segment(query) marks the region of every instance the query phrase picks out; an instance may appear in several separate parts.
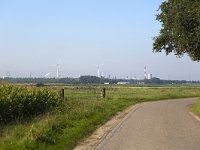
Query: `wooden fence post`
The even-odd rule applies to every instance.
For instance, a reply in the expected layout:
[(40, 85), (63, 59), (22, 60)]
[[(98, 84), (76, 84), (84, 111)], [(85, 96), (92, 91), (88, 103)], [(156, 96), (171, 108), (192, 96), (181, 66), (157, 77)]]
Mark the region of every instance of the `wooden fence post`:
[(104, 99), (106, 95), (106, 91), (105, 88), (103, 88), (102, 92), (102, 96)]
[(64, 92), (64, 88), (62, 88), (61, 91), (60, 96), (63, 101), (65, 96)]

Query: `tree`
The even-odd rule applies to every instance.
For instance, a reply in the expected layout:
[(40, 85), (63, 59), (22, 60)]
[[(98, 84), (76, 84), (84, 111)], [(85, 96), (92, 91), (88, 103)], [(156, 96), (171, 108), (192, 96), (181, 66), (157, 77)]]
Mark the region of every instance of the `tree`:
[(100, 78), (95, 76), (82, 76), (79, 78), (79, 82), (85, 84), (98, 83), (100, 83)]
[(153, 52), (160, 52), (163, 50), (165, 51), (167, 55), (172, 52), (179, 57), (183, 56), (185, 53), (189, 55), (192, 60), (196, 61), (200, 61), (200, 0), (169, 0), (161, 3), (159, 11), (161, 12), (158, 14), (156, 19), (161, 22), (162, 26), (160, 30), (160, 32), (158, 36), (154, 38), (153, 48)]

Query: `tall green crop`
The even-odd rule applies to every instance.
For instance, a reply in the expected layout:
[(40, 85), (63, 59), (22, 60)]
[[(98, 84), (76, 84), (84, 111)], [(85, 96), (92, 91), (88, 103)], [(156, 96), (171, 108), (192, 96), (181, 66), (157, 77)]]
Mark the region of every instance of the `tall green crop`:
[(60, 102), (59, 92), (48, 89), (43, 88), (27, 87), (21, 86), (7, 85), (3, 84), (1, 85), (0, 86), (0, 123), (4, 123), (11, 122), (16, 120), (25, 119), (35, 116), (48, 111), (59, 104)]

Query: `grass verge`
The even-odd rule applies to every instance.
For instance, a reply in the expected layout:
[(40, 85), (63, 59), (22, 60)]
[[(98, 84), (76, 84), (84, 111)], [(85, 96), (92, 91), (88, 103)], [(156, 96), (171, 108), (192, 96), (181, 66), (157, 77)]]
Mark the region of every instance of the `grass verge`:
[(196, 104), (190, 106), (190, 110), (199, 117), (200, 117), (200, 99), (199, 99)]

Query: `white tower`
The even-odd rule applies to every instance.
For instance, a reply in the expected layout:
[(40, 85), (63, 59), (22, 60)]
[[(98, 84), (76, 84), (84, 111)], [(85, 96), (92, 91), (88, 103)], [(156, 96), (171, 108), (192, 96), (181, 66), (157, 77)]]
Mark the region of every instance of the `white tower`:
[(95, 65), (97, 68), (97, 74), (100, 79), (101, 76), (100, 67), (104, 66), (103, 65), (103, 64), (99, 65)]
[(60, 65), (61, 64), (57, 63), (57, 70), (56, 77), (59, 78), (60, 78)]
[(100, 67), (98, 66), (97, 65), (98, 77), (101, 77), (100, 72)]

